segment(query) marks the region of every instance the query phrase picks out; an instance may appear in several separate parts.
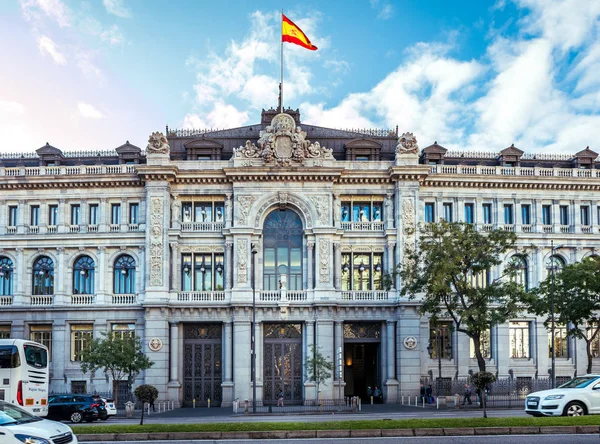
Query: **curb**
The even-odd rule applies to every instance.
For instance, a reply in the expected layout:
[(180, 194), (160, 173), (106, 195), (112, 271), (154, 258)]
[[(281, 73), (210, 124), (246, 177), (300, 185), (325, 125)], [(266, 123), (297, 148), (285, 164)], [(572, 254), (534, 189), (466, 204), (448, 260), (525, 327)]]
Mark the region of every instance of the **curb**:
[(595, 434), (600, 433), (600, 426), (555, 426), (553, 427), (500, 427), (434, 428), (406, 429), (370, 429), (348, 430), (309, 430), (287, 431), (242, 431), (220, 432), (179, 432), (108, 434), (79, 434), (77, 439), (81, 442), (98, 441), (134, 441), (157, 440), (209, 440), (232, 439), (255, 439), (259, 440), (278, 439), (327, 438), (374, 437), (440, 436), (496, 435), (554, 434)]

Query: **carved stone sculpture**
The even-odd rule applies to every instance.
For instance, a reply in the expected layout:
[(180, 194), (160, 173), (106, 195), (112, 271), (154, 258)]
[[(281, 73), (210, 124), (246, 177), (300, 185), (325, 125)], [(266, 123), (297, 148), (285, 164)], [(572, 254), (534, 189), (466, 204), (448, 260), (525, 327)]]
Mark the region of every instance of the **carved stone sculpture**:
[(396, 147), (396, 155), (407, 154), (418, 154), (419, 147), (418, 146), (416, 137), (411, 132), (406, 132), (401, 135), (398, 140), (398, 143)]
[(147, 154), (169, 154), (170, 148), (167, 140), (165, 136), (160, 132), (153, 132), (150, 136), (148, 141), (147, 150)]

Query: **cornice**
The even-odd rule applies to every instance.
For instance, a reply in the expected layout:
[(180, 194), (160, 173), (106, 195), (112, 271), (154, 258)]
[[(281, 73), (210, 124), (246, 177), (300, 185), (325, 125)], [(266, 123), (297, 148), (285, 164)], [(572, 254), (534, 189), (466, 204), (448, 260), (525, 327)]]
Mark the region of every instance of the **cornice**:
[(600, 181), (594, 181), (594, 183), (590, 183), (591, 178), (584, 178), (568, 177), (570, 178), (536, 176), (534, 180), (530, 177), (525, 176), (521, 177), (509, 176), (469, 176), (469, 177), (450, 175), (445, 176), (437, 175), (431, 175), (422, 183), (422, 187), (468, 188), (528, 189), (567, 190), (594, 191), (600, 191)]
[(135, 175), (131, 175), (129, 178), (112, 176), (108, 177), (88, 176), (40, 177), (28, 177), (8, 178), (0, 183), (0, 190), (37, 189), (76, 188), (104, 188), (117, 187), (121, 188), (126, 187), (142, 187), (143, 185)]
[(426, 180), (429, 174), (430, 168), (429, 166), (418, 164), (420, 165), (393, 166), (388, 169), (387, 173), (389, 178), (393, 181), (417, 181), (421, 184)]
[(224, 168), (223, 171), (229, 182), (283, 182), (337, 182), (345, 170), (342, 168), (320, 167), (311, 169), (300, 167), (287, 168), (251, 167), (245, 167), (241, 168)]

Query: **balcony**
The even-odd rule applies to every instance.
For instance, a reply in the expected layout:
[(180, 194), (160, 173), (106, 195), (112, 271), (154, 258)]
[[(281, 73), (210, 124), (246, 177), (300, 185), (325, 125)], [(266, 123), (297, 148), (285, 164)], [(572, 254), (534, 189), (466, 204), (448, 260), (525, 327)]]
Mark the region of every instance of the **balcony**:
[(521, 227), (521, 231), (524, 233), (532, 233), (533, 231), (533, 226), (528, 224), (529, 225), (522, 225)]
[(54, 295), (32, 295), (30, 298), (30, 305), (33, 306), (48, 306), (53, 305), (54, 299)]
[(58, 229), (57, 225), (49, 225), (48, 227), (47, 225), (47, 230), (46, 230), (48, 234), (56, 234), (58, 232), (57, 227)]
[(496, 175), (500, 176), (555, 177), (559, 177), (600, 178), (600, 170), (584, 170), (576, 168), (551, 168), (529, 167), (482, 166), (454, 165), (438, 165), (430, 167), (430, 174), (474, 175), (492, 176)]
[(137, 303), (137, 295), (135, 294), (115, 294), (111, 295), (111, 303), (114, 305), (133, 305)]
[(36, 226), (31, 226), (27, 227), (27, 233), (30, 234), (38, 234), (39, 232), (39, 226), (35, 225)]
[(354, 290), (352, 291), (342, 291), (342, 301), (381, 301), (392, 302), (394, 298), (389, 297), (389, 292), (381, 290)]
[(51, 166), (29, 167), (12, 167), (0, 168), (0, 176), (9, 176), (13, 177), (20, 176), (42, 176), (65, 175), (91, 175), (114, 174), (135, 174), (135, 166), (131, 165), (82, 165), (80, 166)]
[(593, 232), (592, 227), (588, 225), (582, 225), (581, 228), (581, 232), (585, 234), (592, 234)]
[(181, 222), (181, 231), (188, 232), (221, 232), (224, 227), (224, 222)]
[(0, 306), (9, 306), (13, 305), (13, 296), (11, 295), (7, 295), (5, 296), (0, 296)]
[(80, 226), (78, 225), (69, 225), (67, 231), (70, 233), (79, 233), (80, 231)]
[(385, 223), (381, 221), (364, 221), (360, 222), (341, 222), (341, 226), (343, 230), (352, 231), (384, 231)]
[(570, 225), (560, 225), (560, 229), (559, 227), (560, 233), (566, 234), (571, 232), (571, 228)]
[[(289, 302), (304, 302), (308, 300), (307, 290), (285, 290), (285, 300)], [(280, 290), (271, 291), (265, 290), (261, 290), (259, 294), (259, 300), (262, 302), (280, 302), (282, 299), (282, 291)]]
[(225, 291), (181, 291), (177, 293), (177, 302), (225, 302)]
[(75, 294), (70, 296), (70, 301), (71, 305), (93, 305), (95, 300), (95, 296), (90, 294)]
[(17, 232), (17, 227), (15, 226), (8, 226), (6, 227), (7, 231), (7, 234), (16, 234)]
[(542, 225), (542, 229), (543, 233), (551, 233), (553, 232), (553, 228), (552, 225)]
[(504, 231), (513, 232), (515, 232), (515, 225), (513, 224), (504, 224), (499, 227)]

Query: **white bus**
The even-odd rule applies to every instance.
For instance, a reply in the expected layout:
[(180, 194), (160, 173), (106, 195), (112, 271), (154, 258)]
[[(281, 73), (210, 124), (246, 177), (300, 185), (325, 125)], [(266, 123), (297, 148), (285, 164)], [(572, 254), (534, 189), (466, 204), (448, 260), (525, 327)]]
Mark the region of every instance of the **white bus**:
[(49, 372), (48, 365), (48, 350), (44, 345), (30, 341), (18, 339), (0, 339), (0, 400), (5, 400), (21, 407), (34, 415), (45, 417), (48, 413)]

